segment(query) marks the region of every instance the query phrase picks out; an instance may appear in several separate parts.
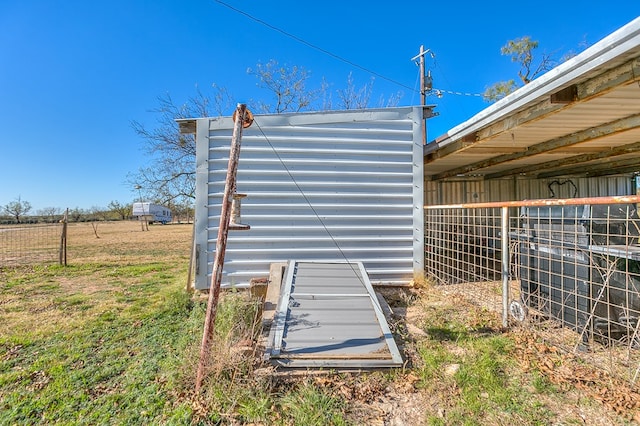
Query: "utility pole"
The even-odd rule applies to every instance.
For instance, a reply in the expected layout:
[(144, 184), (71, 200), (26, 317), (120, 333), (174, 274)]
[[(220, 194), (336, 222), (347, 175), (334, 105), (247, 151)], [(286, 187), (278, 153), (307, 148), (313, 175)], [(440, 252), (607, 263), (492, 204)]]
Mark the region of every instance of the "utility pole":
[(425, 78), (425, 60), (424, 56), (426, 52), (425, 53), (424, 45), (421, 45), (420, 48), (419, 58), (420, 80), (420, 93), (421, 105), (422, 107), (426, 106), (426, 101)]
[(425, 50), (423, 45), (421, 45), (419, 54), (415, 56), (410, 60), (414, 61), (419, 58), (418, 64), (420, 75), (420, 104), (422, 108), (423, 123), (422, 140), (424, 146), (426, 143), (426, 119), (432, 116), (431, 111), (429, 108), (429, 117), (427, 117), (426, 98), (427, 94), (427, 90), (431, 90), (432, 84), (430, 73), (427, 77), (425, 66), (425, 54), (430, 53), (430, 49)]

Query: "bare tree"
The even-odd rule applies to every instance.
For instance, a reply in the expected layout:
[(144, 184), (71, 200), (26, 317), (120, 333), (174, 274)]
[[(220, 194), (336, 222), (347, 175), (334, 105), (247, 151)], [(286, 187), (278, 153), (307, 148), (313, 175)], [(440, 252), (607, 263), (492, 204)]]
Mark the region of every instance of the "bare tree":
[(345, 89), (339, 90), (337, 92), (342, 107), (347, 110), (356, 109), (365, 109), (369, 104), (372, 92), (373, 85), (375, 78), (371, 77), (370, 82), (366, 84), (358, 89), (355, 85), (352, 73), (349, 73), (347, 80), (347, 85)]
[[(355, 83), (353, 78), (353, 74), (349, 73), (347, 80), (347, 84), (346, 88), (337, 90), (338, 96), (340, 103), (339, 107), (340, 107), (346, 110), (359, 109), (364, 109), (371, 107), (372, 101), (373, 89), (375, 78), (371, 77), (369, 82), (358, 88)], [(384, 107), (397, 106), (403, 95), (403, 92), (398, 92), (387, 98), (381, 94), (377, 103), (377, 107)]]
[(88, 216), (94, 233), (95, 237), (99, 239), (98, 230), (99, 222), (105, 220), (105, 209), (96, 206), (92, 206), (89, 210)]
[(333, 103), (332, 94), (330, 90), (331, 84), (327, 82), (325, 78), (322, 78), (321, 85), (319, 91), (319, 99), (321, 103), (321, 110), (327, 111), (333, 109)]
[(47, 219), (47, 221), (52, 223), (57, 221), (58, 219), (59, 221), (58, 216), (62, 216), (62, 209), (58, 207), (44, 207), (38, 211), (38, 215), (43, 217)]
[(173, 210), (175, 219), (180, 223), (184, 220), (189, 223), (194, 216), (194, 209), (192, 200), (188, 199), (185, 199), (173, 205)]
[(271, 104), (263, 101), (256, 101), (257, 110), (264, 113), (273, 113), (298, 112), (309, 108), (315, 100), (319, 98), (320, 90), (307, 90), (306, 85), (307, 81), (310, 77), (311, 73), (302, 67), (294, 66), (290, 67), (286, 65), (281, 66), (276, 60), (271, 60), (265, 64), (258, 63), (254, 69), (250, 68), (247, 71), (248, 74), (256, 76), (259, 80), (258, 86), (269, 90), (275, 97), (275, 104)]
[[(151, 156), (150, 165), (142, 168), (136, 173), (128, 175), (127, 182), (132, 188), (143, 187), (149, 199), (158, 200), (162, 205), (181, 199), (195, 199), (195, 160), (196, 148), (194, 135), (181, 135), (175, 119), (209, 117), (214, 113), (221, 116), (232, 110), (231, 97), (226, 89), (212, 84), (212, 93), (205, 93), (199, 90), (195, 96), (180, 105), (168, 94), (158, 97), (158, 106), (150, 111), (156, 115), (155, 127), (148, 127), (137, 121), (131, 123), (135, 132), (144, 139), (146, 152)], [(262, 86), (268, 88), (275, 95), (277, 102), (273, 110), (265, 103), (260, 103), (258, 109), (264, 112), (276, 112), (299, 111), (309, 106), (318, 93), (306, 92), (305, 83), (310, 74), (301, 67), (278, 67), (276, 61), (271, 61), (265, 65), (259, 64), (253, 73), (259, 78)]]
[(15, 219), (17, 223), (21, 223), (21, 219), (31, 210), (31, 204), (27, 201), (22, 201), (20, 195), (15, 201), (11, 202), (4, 206), (4, 211)]
[[(553, 54), (541, 53), (537, 59), (533, 51), (538, 48), (539, 42), (531, 39), (530, 35), (512, 40), (510, 40), (501, 49), (501, 54), (505, 56), (511, 56), (511, 61), (520, 65), (518, 75), (522, 85), (526, 85), (538, 76), (551, 69), (556, 65), (556, 61), (552, 60)], [(516, 84), (515, 80), (509, 80), (495, 83), (487, 88), (483, 95), (484, 101), (494, 102), (500, 99), (518, 89), (520, 85)]]
[(85, 217), (86, 213), (84, 210), (78, 207), (75, 207), (69, 211), (69, 216), (72, 222), (79, 222)]
[[(212, 84), (212, 93), (205, 93), (199, 90), (195, 96), (180, 104), (176, 103), (169, 94), (157, 98), (158, 106), (150, 111), (156, 115), (156, 126), (148, 127), (137, 121), (131, 123), (134, 130), (145, 142), (145, 148), (151, 158), (149, 165), (128, 176), (127, 183), (133, 188), (145, 188), (145, 196), (162, 204), (175, 203), (179, 200), (193, 200), (195, 196), (195, 160), (196, 148), (194, 135), (181, 135), (175, 119), (208, 117), (214, 113), (219, 116), (232, 112), (232, 98), (224, 88)], [(333, 108), (329, 84), (323, 78), (319, 89), (310, 90), (307, 85), (311, 73), (302, 67), (280, 66), (276, 60), (271, 60), (265, 64), (258, 63), (254, 69), (249, 68), (246, 72), (259, 78), (258, 86), (268, 90), (274, 97), (274, 102), (254, 101), (249, 105), (253, 112), (274, 113), (297, 112), (309, 109), (319, 104), (326, 110)], [(366, 108), (371, 98), (373, 81), (357, 90), (350, 74), (347, 89), (338, 92), (343, 108), (349, 109)], [(386, 101), (386, 106), (397, 105), (401, 96), (400, 92)], [(385, 101), (381, 98), (381, 106)]]
[(166, 202), (182, 197), (195, 198), (195, 140), (194, 135), (186, 135), (180, 134), (176, 119), (206, 117), (215, 112), (220, 115), (229, 110), (230, 98), (226, 89), (213, 85), (213, 95), (207, 95), (199, 90), (196, 95), (182, 104), (176, 104), (169, 94), (158, 97), (158, 107), (150, 111), (156, 114), (156, 126), (150, 129), (137, 121), (132, 121), (132, 126), (135, 132), (145, 140), (145, 149), (152, 158), (151, 165), (142, 168), (135, 174), (128, 176), (128, 182), (132, 188), (138, 185), (145, 188), (151, 198), (157, 199)]
[(400, 103), (401, 100), (404, 95), (403, 91), (399, 91), (395, 93), (388, 97), (380, 96), (379, 106), (382, 107), (397, 107)]

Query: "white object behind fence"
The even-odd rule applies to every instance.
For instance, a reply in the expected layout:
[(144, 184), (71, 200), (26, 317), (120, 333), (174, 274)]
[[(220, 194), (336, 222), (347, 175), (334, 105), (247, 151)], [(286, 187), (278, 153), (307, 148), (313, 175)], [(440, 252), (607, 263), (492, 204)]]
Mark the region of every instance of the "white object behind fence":
[(146, 202), (134, 202), (132, 206), (132, 215), (141, 219), (146, 218), (147, 221), (152, 222), (168, 223), (172, 221), (172, 213), (170, 209), (162, 205)]

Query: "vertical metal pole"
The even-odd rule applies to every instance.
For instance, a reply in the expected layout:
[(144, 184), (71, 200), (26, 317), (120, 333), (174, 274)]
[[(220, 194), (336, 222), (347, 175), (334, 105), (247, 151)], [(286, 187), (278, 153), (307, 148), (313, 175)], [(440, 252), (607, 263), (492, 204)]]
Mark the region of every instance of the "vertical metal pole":
[(510, 265), (509, 242), (509, 211), (507, 206), (503, 206), (501, 209), (501, 231), (502, 275), (502, 324), (505, 329), (508, 325), (509, 303), (509, 279)]
[(230, 218), (232, 195), (235, 189), (235, 183), (240, 150), (243, 125), (245, 120), (246, 104), (237, 104), (234, 128), (231, 143), (230, 154), (220, 217), (215, 257), (210, 286), (199, 362), (196, 379), (195, 390), (198, 394), (202, 384), (209, 355), (210, 344), (213, 334), (221, 283), (223, 265), (226, 248)]
[(420, 57), (419, 61), (420, 75), (420, 98), (422, 113), (422, 141), (423, 145), (426, 145), (426, 120), (424, 116), (425, 114), (426, 97), (425, 76), (425, 52), (424, 47), (422, 44), (420, 47)]

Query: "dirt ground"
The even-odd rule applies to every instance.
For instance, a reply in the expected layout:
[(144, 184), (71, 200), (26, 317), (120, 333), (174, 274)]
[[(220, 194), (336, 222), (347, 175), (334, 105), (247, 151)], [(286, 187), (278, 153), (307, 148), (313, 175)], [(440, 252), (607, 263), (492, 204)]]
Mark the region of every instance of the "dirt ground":
[[(544, 375), (561, 393), (561, 398), (535, 394), (542, 404), (555, 414), (555, 424), (616, 425), (640, 424), (640, 395), (637, 388), (632, 388), (623, 380), (612, 377), (602, 370), (586, 364), (576, 356), (549, 343), (541, 343), (549, 340), (541, 332), (528, 327), (516, 327), (508, 331), (515, 341), (517, 362), (524, 373), (534, 369)], [(419, 379), (416, 375), (409, 373), (403, 376), (403, 380), (381, 389), (376, 389), (376, 383), (368, 383), (351, 391), (354, 408), (366, 420), (365, 424), (380, 425), (409, 425), (422, 424), (427, 414), (444, 417), (450, 400), (457, 397), (455, 390), (442, 387), (441, 392), (429, 393), (422, 391), (415, 386)], [(430, 312), (445, 306), (460, 311), (453, 316), (468, 317), (472, 323), (477, 312), (487, 313), (486, 307), (458, 294), (453, 294), (437, 287), (428, 289), (411, 290), (381, 289), (392, 310), (389, 321), (394, 329), (403, 328), (405, 335), (401, 346), (408, 363), (415, 356), (412, 343), (429, 337), (419, 326)], [(491, 312), (495, 319), (493, 326), (500, 328), (501, 317), (498, 312)], [(446, 374), (455, 374), (456, 365), (446, 366)], [(450, 344), (448, 350), (455, 352), (462, 350), (456, 344)], [(413, 299), (408, 305), (407, 299)]]

